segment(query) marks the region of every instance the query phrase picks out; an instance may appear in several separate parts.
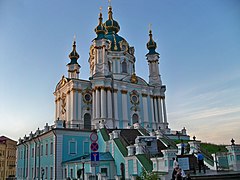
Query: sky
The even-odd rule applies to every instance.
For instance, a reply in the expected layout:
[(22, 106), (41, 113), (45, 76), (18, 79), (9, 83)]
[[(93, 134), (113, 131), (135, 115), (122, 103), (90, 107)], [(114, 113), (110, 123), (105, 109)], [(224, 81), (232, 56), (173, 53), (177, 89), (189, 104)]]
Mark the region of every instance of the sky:
[[(148, 81), (148, 72), (146, 59), (149, 24), (152, 24), (153, 37), (158, 46), (157, 50), (160, 54), (160, 71), (163, 84), (167, 85), (166, 99), (169, 125), (172, 130), (180, 130), (185, 126), (190, 137), (195, 136), (202, 141), (220, 144), (229, 144), (233, 137), (240, 145), (240, 19), (240, 1), (236, 0), (148, 0), (112, 0), (113, 16), (118, 22), (121, 28), (118, 34), (125, 38), (131, 46), (135, 46), (136, 66), (136, 74)], [(53, 93), (56, 85), (63, 75), (67, 76), (67, 69), (66, 65), (69, 61), (68, 55), (71, 51), (74, 34), (76, 34), (77, 50), (80, 55), (79, 64), (81, 65), (80, 78), (89, 79), (89, 67), (88, 60), (90, 43), (96, 36), (94, 29), (98, 23), (99, 9), (102, 5), (104, 22), (107, 18), (107, 0), (43, 0), (39, 1), (25, 0), (0, 0), (0, 135), (4, 135), (16, 140), (20, 137), (35, 131), (38, 127), (42, 129), (46, 122), (53, 125), (55, 105)]]

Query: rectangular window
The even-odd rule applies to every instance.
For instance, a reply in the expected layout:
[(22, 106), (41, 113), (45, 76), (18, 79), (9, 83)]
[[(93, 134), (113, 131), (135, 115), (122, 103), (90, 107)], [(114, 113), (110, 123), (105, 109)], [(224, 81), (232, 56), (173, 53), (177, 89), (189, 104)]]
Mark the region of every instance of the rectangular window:
[(76, 142), (74, 141), (70, 141), (69, 144), (69, 154), (76, 154)]
[(70, 172), (70, 177), (73, 178), (73, 169), (71, 169)]
[(236, 160), (239, 161), (240, 161), (240, 155), (236, 155)]
[(34, 178), (34, 168), (32, 168), (32, 178)]
[(50, 145), (50, 154), (53, 154), (53, 142), (51, 142)]
[(46, 155), (48, 155), (48, 143), (46, 143)]
[(45, 179), (49, 178), (48, 177), (48, 167), (46, 167), (45, 170)]
[(34, 147), (32, 147), (32, 157), (34, 157)]
[(89, 147), (89, 142), (84, 142), (84, 154), (89, 154), (89, 150), (90, 146)]
[(40, 145), (38, 145), (37, 150), (37, 154), (36, 155), (40, 156)]
[(107, 168), (101, 168), (101, 173), (104, 174), (106, 175), (104, 176), (108, 176), (108, 172)]
[(37, 175), (35, 176), (39, 177), (39, 167), (37, 167)]
[(169, 166), (168, 165), (168, 161), (166, 159), (165, 161), (165, 167)]
[(53, 179), (53, 167), (51, 167), (50, 170), (50, 179)]
[(40, 149), (41, 153), (41, 156), (43, 156), (43, 143), (41, 146), (41, 151)]
[(65, 168), (65, 178), (67, 178), (67, 168)]

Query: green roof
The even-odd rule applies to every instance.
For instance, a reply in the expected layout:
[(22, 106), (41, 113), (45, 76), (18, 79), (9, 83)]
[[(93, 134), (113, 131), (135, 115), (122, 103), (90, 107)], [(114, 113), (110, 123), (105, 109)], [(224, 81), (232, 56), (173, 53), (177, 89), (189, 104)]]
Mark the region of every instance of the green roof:
[(126, 148), (122, 143), (119, 138), (115, 138), (117, 139), (114, 139), (114, 141), (116, 144), (118, 148), (125, 158), (128, 154), (128, 152)]
[(101, 130), (100, 128), (100, 132), (104, 140), (104, 141), (108, 141), (110, 139), (108, 134), (106, 128), (102, 128)]
[(151, 172), (153, 170), (153, 166), (152, 161), (145, 156), (145, 154), (140, 154), (135, 156), (137, 157), (137, 158), (141, 163), (146, 171)]

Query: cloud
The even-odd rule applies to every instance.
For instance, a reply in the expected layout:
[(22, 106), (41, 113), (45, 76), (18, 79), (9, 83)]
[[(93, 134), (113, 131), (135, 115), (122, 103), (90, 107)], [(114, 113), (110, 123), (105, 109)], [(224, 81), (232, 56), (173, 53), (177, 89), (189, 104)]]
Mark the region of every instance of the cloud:
[(240, 105), (239, 101), (240, 97), (240, 90), (239, 83), (240, 74), (232, 73), (231, 75), (213, 83), (206, 80), (206, 83), (188, 88), (184, 87), (188, 90), (177, 92), (178, 97), (175, 96), (174, 98), (170, 99), (170, 103), (177, 102), (171, 106), (168, 105), (168, 118), (170, 123), (170, 127), (175, 128), (182, 128), (184, 125), (189, 131), (189, 133), (200, 137), (204, 139), (205, 141), (227, 143), (229, 142), (229, 138), (235, 137), (239, 137), (240, 117)]

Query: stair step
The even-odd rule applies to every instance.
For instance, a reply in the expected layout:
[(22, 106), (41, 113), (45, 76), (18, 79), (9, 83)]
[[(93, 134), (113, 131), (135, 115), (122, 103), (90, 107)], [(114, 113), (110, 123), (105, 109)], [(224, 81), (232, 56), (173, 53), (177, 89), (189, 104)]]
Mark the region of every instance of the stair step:
[(240, 178), (240, 174), (239, 172), (235, 173), (237, 172), (228, 172), (230, 173), (225, 172), (227, 173), (211, 174), (201, 174), (193, 175), (192, 174), (191, 179), (196, 180), (203, 180), (207, 179), (218, 180), (224, 180), (228, 179), (230, 180), (234, 179), (233, 180), (237, 179), (239, 180)]

